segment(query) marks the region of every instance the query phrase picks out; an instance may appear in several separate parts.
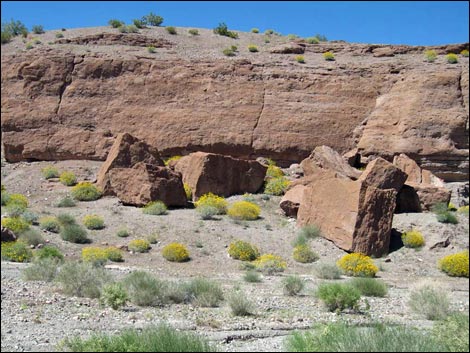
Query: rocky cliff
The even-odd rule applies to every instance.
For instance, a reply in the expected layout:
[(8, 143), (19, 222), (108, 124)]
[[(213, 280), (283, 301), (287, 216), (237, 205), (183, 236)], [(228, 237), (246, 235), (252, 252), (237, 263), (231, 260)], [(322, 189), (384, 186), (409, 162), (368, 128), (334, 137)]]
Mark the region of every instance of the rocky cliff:
[[(267, 44), (261, 34), (241, 33), (238, 40), (218, 36), (207, 30), (200, 30), (201, 36), (193, 37), (183, 29), (174, 37), (161, 28), (144, 29), (140, 34), (118, 34), (109, 27), (66, 31), (64, 39), (55, 40), (53, 31), (42, 34), (42, 43), (27, 51), (19, 38), (2, 47), (1, 65), (2, 139), (5, 157), (10, 162), (25, 160), (87, 159), (104, 160), (117, 134), (125, 131), (157, 147), (163, 156), (200, 151), (212, 152), (247, 158), (263, 155), (284, 163), (298, 162), (309, 155), (316, 146), (327, 145), (343, 153), (357, 146), (364, 156), (381, 156), (389, 160), (399, 153), (406, 153), (422, 166), (447, 180), (468, 180), (468, 58), (460, 57), (457, 64), (447, 64), (443, 54), (468, 48), (468, 44), (434, 47), (439, 55), (435, 63), (424, 62), (423, 47), (367, 45), (342, 43), (309, 44), (297, 41), (304, 52), (305, 64), (296, 63), (294, 54), (271, 54), (271, 48), (289, 44), (286, 37), (271, 36)], [(225, 57), (221, 50), (230, 45), (238, 45), (238, 54), (231, 58)], [(326, 62), (320, 54), (328, 50), (335, 54), (336, 61)], [(258, 45), (259, 53), (251, 53), (246, 49), (251, 42)], [(148, 53), (145, 46), (150, 44), (157, 48), (157, 54)]]

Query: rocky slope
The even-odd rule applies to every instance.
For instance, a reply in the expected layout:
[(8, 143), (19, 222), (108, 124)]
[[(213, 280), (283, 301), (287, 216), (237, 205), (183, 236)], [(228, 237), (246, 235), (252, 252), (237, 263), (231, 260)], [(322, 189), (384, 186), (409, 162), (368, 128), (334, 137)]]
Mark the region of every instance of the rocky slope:
[[(448, 64), (442, 55), (468, 48), (468, 43), (433, 48), (440, 54), (435, 63), (424, 62), (423, 47), (366, 45), (343, 43), (301, 44), (306, 63), (301, 65), (294, 60), (295, 54), (275, 54), (270, 51), (288, 43), (287, 38), (273, 35), (266, 44), (263, 34), (241, 33), (237, 40), (216, 35), (210, 30), (199, 30), (200, 36), (192, 36), (183, 28), (177, 28), (179, 35), (170, 35), (162, 28), (147, 28), (136, 34), (120, 34), (111, 27), (67, 30), (63, 39), (56, 39), (54, 30), (37, 36), (43, 42), (26, 51), (20, 37), (1, 47), (2, 140), (6, 159), (11, 162), (26, 160), (105, 159), (116, 135), (125, 131), (157, 147), (163, 156), (186, 153), (199, 150), (249, 158), (261, 155), (275, 159), (282, 164), (297, 162), (308, 156), (316, 146), (327, 145), (343, 153), (357, 146), (365, 156), (381, 156), (389, 160), (399, 153), (406, 153), (422, 166), (449, 181), (468, 180), (468, 58), (460, 57), (458, 64)], [(221, 52), (232, 45), (238, 45), (238, 54), (230, 59)], [(336, 61), (326, 62), (320, 54), (328, 50), (335, 54)], [(258, 45), (259, 53), (250, 53), (246, 47), (252, 43)], [(145, 47), (150, 43), (157, 48), (155, 54), (148, 53)]]

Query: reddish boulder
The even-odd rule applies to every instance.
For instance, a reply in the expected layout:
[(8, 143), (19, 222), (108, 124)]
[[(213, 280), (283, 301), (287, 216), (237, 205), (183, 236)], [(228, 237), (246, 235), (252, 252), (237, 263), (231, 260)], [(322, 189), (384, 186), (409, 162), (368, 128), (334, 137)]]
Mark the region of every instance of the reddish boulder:
[(267, 167), (256, 161), (238, 159), (223, 155), (201, 152), (196, 152), (182, 158), (178, 162), (175, 167), (176, 172), (181, 172), (183, 178), (183, 182), (188, 184), (191, 188), (193, 194), (193, 198), (196, 199), (209, 192), (222, 196), (229, 196), (233, 194), (250, 193), (255, 193), (262, 187), (266, 173)]
[(13, 231), (7, 228), (2, 226), (1, 229), (1, 242), (8, 242), (15, 241), (17, 240), (17, 236), (15, 235)]
[(288, 190), (282, 198), (280, 202), (280, 207), (284, 212), (286, 216), (296, 218), (297, 216), (298, 210), (302, 201), (304, 192), (307, 187), (303, 185), (296, 185)]
[(370, 162), (358, 180), (367, 186), (372, 186), (381, 189), (393, 189), (398, 192), (402, 187), (407, 177), (407, 174), (397, 167), (391, 163), (379, 157)]
[(115, 168), (132, 168), (138, 163), (142, 162), (148, 164), (158, 166), (164, 166), (164, 164), (160, 157), (157, 148), (153, 147), (127, 133), (122, 133), (117, 136), (115, 141), (109, 152), (106, 160), (101, 167), (98, 173), (97, 180), (97, 184), (102, 190), (105, 195), (115, 195), (110, 184), (109, 171)]

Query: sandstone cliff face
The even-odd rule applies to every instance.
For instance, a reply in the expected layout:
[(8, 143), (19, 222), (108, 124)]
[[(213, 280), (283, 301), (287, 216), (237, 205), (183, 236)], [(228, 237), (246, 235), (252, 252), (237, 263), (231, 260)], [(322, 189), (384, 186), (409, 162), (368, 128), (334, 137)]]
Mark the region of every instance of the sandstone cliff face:
[[(447, 180), (468, 179), (468, 58), (453, 66), (443, 63), (423, 64), (421, 54), (401, 54), (402, 58), (375, 58), (372, 51), (381, 46), (353, 45), (345, 43), (305, 44), (306, 65), (295, 64), (292, 54), (271, 54), (268, 47), (256, 56), (241, 53), (236, 59), (223, 58), (217, 46), (212, 56), (204, 43), (199, 57), (187, 58), (189, 39), (180, 39), (174, 46), (168, 37), (163, 55), (151, 57), (130, 42), (122, 43), (115, 51), (108, 41), (91, 46), (81, 45), (88, 40), (70, 38), (47, 48), (2, 51), (2, 139), (6, 160), (13, 162), (23, 160), (88, 159), (104, 160), (117, 134), (125, 131), (157, 147), (163, 156), (203, 151), (248, 158), (263, 155), (284, 163), (298, 162), (309, 155), (316, 146), (327, 145), (342, 153), (358, 145), (364, 155), (379, 155), (391, 160), (397, 153), (406, 153), (421, 165)], [(337, 62), (324, 62), (319, 53), (328, 49), (337, 53)], [(395, 54), (411, 52), (413, 47), (391, 46)], [(165, 39), (162, 31), (151, 37)], [(144, 43), (149, 39), (139, 38), (137, 44)]]

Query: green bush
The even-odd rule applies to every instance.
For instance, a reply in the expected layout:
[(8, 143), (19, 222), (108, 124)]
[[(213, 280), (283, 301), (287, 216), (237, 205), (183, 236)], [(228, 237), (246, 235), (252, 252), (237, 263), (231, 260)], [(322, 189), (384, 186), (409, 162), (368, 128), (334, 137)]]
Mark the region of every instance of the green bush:
[(12, 194), (9, 195), (8, 203), (7, 201), (6, 206), (10, 206), (14, 205), (22, 208), (25, 209), (29, 206), (29, 203), (27, 197), (21, 194), (14, 193)]
[(413, 230), (406, 232), (403, 233), (401, 237), (403, 243), (405, 247), (412, 248), (419, 248), (425, 245), (425, 241), (423, 236), (421, 232), (418, 231), (413, 229)]
[(73, 262), (67, 262), (61, 267), (56, 279), (59, 284), (63, 293), (67, 295), (79, 297), (98, 298), (100, 297), (102, 288), (105, 284), (109, 283), (111, 279), (106, 270), (100, 267), (95, 267), (91, 264), (87, 263)]
[(461, 55), (464, 57), (469, 57), (469, 50), (464, 49), (464, 50), (461, 51), (460, 54)]
[(424, 316), (429, 320), (441, 320), (446, 318), (450, 313), (450, 302), (446, 293), (430, 284), (424, 284), (412, 290), (408, 304), (413, 311)]
[(199, 33), (197, 29), (191, 29), (187, 31), (189, 32), (188, 33), (194, 36), (199, 35)]
[(149, 234), (146, 238), (147, 241), (151, 244), (157, 244), (159, 240), (158, 234), (154, 233), (153, 234)]
[(312, 44), (318, 44), (320, 42), (318, 38), (316, 37), (310, 37), (306, 39), (307, 43)]
[(107, 259), (113, 262), (124, 262), (122, 252), (119, 248), (111, 246), (104, 249)]
[(25, 242), (19, 241), (12, 242), (1, 242), (1, 256), (2, 260), (5, 260), (15, 262), (28, 262), (32, 259), (33, 255), (31, 250)]
[(50, 216), (46, 216), (48, 217), (44, 217), (39, 220), (39, 225), (41, 229), (51, 232), (55, 233), (59, 233), (60, 231), (60, 223), (57, 219), (56, 217)]
[(453, 53), (450, 53), (446, 55), (447, 62), (451, 64), (454, 64), (458, 62), (458, 57), (457, 55)]
[(133, 25), (139, 29), (143, 29), (146, 28), (146, 22), (138, 19), (133, 19)]
[(296, 276), (288, 276), (282, 281), (284, 294), (291, 296), (294, 296), (299, 294), (304, 288), (304, 282), (300, 277)]
[(72, 215), (65, 213), (61, 213), (56, 217), (61, 226), (76, 224), (76, 220), (75, 219)]
[(130, 25), (126, 26), (126, 33), (138, 33), (138, 28), (134, 25)]
[(100, 198), (102, 194), (100, 190), (94, 185), (89, 182), (81, 182), (71, 188), (71, 196), (80, 201), (92, 201), (96, 200)]
[(125, 277), (123, 283), (129, 296), (130, 301), (134, 304), (140, 306), (161, 306), (167, 303), (164, 283), (158, 280), (149, 273), (142, 271), (134, 271)]
[(427, 50), (426, 49), (425, 54), (426, 61), (430, 62), (434, 62), (435, 61), (437, 57), (437, 52), (436, 54), (435, 50)]
[(299, 232), (300, 237), (301, 236), (305, 236), (308, 239), (314, 239), (320, 236), (321, 235), (321, 231), (319, 227), (313, 224), (309, 224), (311, 225), (306, 225), (301, 228)]
[(251, 43), (248, 47), (249, 52), (258, 52), (258, 47), (256, 45), (252, 44)]
[(143, 214), (154, 215), (165, 215), (168, 213), (166, 205), (161, 201), (150, 201), (142, 210)]
[(446, 273), (450, 276), (461, 277), (469, 277), (469, 251), (467, 250), (462, 252), (454, 254), (448, 255), (439, 260), (438, 266), (440, 270)]
[(180, 332), (167, 326), (151, 326), (142, 330), (132, 329), (128, 329), (117, 335), (111, 336), (103, 334), (95, 334), (86, 340), (79, 337), (65, 340), (65, 345), (71, 352), (212, 352), (216, 350), (205, 340), (191, 333)]
[(35, 254), (36, 259), (40, 260), (45, 259), (53, 259), (59, 262), (63, 262), (64, 258), (64, 256), (60, 250), (57, 247), (49, 245), (47, 245), (42, 248), (37, 250)]
[(159, 26), (163, 23), (164, 19), (160, 16), (156, 15), (151, 12), (148, 15), (144, 16), (143, 16), (142, 20), (147, 24), (151, 26)]
[(37, 225), (39, 224), (38, 222), (39, 216), (35, 213), (29, 210), (24, 210), (22, 214), (22, 218), (27, 222), (31, 224)]
[(168, 33), (172, 35), (176, 35), (177, 33), (176, 28), (172, 26), (168, 26), (165, 28)]
[(73, 198), (68, 195), (67, 195), (61, 199), (56, 205), (56, 207), (63, 208), (68, 207), (72, 207), (76, 206), (76, 203)]
[(121, 229), (117, 231), (116, 235), (119, 237), (128, 237), (130, 235), (128, 230), (126, 229)]
[(130, 251), (137, 252), (141, 253), (146, 252), (150, 249), (150, 243), (146, 240), (141, 239), (137, 239), (129, 242), (128, 248)]
[(271, 254), (264, 254), (258, 258), (253, 262), (257, 270), (258, 270), (268, 275), (271, 275), (277, 272), (283, 272), (287, 267), (286, 262), (279, 256)]
[(55, 34), (55, 37), (58, 39), (62, 38), (65, 36), (61, 33), (59, 32)]
[(189, 261), (189, 252), (186, 247), (182, 244), (178, 243), (173, 243), (166, 245), (162, 250), (162, 254), (165, 259), (169, 261), (176, 262), (184, 262)]
[(243, 278), (246, 282), (252, 283), (256, 283), (261, 282), (261, 277), (258, 272), (251, 270), (250, 270), (246, 272)]
[(335, 58), (333, 53), (329, 52), (325, 52), (324, 54), (323, 52), (323, 58), (327, 61), (335, 61)]
[(295, 59), (297, 62), (302, 64), (305, 63), (305, 57), (303, 55), (299, 55), (295, 57)]
[(453, 313), (442, 321), (436, 323), (432, 331), (432, 337), (434, 337), (436, 341), (444, 345), (445, 349), (441, 350), (443, 352), (469, 352), (469, 341), (468, 337), (469, 327), (469, 318), (468, 314), (460, 313)]
[(65, 171), (61, 173), (59, 179), (61, 183), (67, 186), (73, 186), (77, 183), (77, 179), (74, 173)]
[(283, 177), (278, 177), (276, 178), (272, 178), (268, 179), (265, 185), (264, 193), (270, 195), (275, 195), (279, 196), (284, 194), (287, 189), (288, 185), (289, 187), (290, 182), (287, 178)]
[(307, 245), (308, 241), (308, 239), (305, 235), (301, 234), (298, 234), (295, 239), (291, 242), (291, 244), (294, 248), (298, 246), (300, 246)]
[(33, 25), (32, 28), (32, 32), (36, 34), (41, 34), (45, 33), (44, 29), (42, 25)]
[(387, 294), (388, 290), (388, 286), (384, 281), (372, 278), (355, 278), (350, 281), (351, 285), (357, 289), (358, 289), (361, 295), (375, 297), (383, 297)]
[(294, 260), (301, 263), (311, 263), (319, 259), (319, 256), (313, 251), (310, 248), (307, 244), (303, 244), (305, 245), (299, 245), (294, 248), (293, 255)]
[(96, 215), (92, 214), (94, 215), (88, 215), (84, 216), (83, 221), (83, 223), (87, 229), (94, 230), (99, 230), (105, 228), (104, 219), (100, 216)]
[(110, 19), (108, 22), (109, 25), (113, 28), (118, 28), (124, 26), (125, 26), (125, 22), (115, 19)]
[(219, 284), (213, 281), (202, 278), (197, 278), (192, 280), (187, 284), (185, 286), (186, 297), (189, 301), (195, 305), (203, 307), (215, 307), (219, 306), (219, 303), (224, 299), (223, 292)]
[(230, 244), (228, 250), (228, 254), (234, 259), (238, 259), (244, 261), (251, 261), (257, 259), (260, 255), (258, 248), (249, 243), (244, 241), (239, 240)]
[(57, 168), (53, 166), (47, 166), (43, 168), (42, 167), (41, 173), (42, 171), (42, 174), (45, 179), (58, 178), (59, 176), (59, 172)]
[(254, 315), (254, 305), (246, 296), (243, 292), (239, 291), (234, 291), (229, 295), (228, 299), (228, 303), (231, 309), (233, 315), (238, 316), (249, 316)]
[[(284, 177), (285, 175), (281, 168), (278, 167), (274, 164), (269, 164), (266, 173), (266, 177), (271, 178), (275, 178)], [(274, 163), (273, 161), (272, 163)]]
[(214, 218), (212, 217), (218, 214), (219, 214), (219, 210), (215, 207), (210, 205), (202, 205), (196, 208), (196, 212), (198, 213), (202, 220), (210, 220)]
[(20, 21), (16, 21), (12, 19), (11, 20), (10, 22), (2, 23), (1, 30), (2, 30), (2, 34), (5, 33), (9, 34), (12, 37), (20, 35), (26, 36), (28, 32), (28, 31), (25, 25)]
[(316, 296), (323, 301), (327, 308), (331, 311), (341, 311), (345, 309), (357, 309), (358, 302), (360, 298), (360, 292), (356, 288), (349, 284), (331, 283), (323, 283), (320, 284), (316, 293)]
[(127, 293), (125, 289), (121, 283), (111, 283), (103, 286), (101, 293), (100, 302), (107, 306), (111, 307), (112, 309), (117, 310), (121, 307), (124, 306), (129, 299)]
[(204, 205), (206, 206), (210, 206), (215, 207), (218, 211), (217, 215), (218, 214), (226, 214), (227, 210), (228, 203), (227, 202), (223, 197), (218, 196), (211, 193), (208, 193), (203, 195), (194, 203), (196, 208), (198, 208)]
[(438, 214), (437, 215), (437, 220), (442, 223), (458, 224), (458, 220), (456, 217), (452, 212), (448, 211)]
[(352, 253), (350, 254), (344, 255), (341, 259), (337, 261), (337, 265), (345, 274), (349, 276), (362, 277), (374, 277), (378, 270), (373, 261), (370, 257), (357, 253)]
[(29, 281), (42, 281), (49, 282), (53, 281), (56, 277), (58, 272), (59, 261), (55, 258), (35, 258), (31, 265), (30, 265), (22, 271), (22, 276), (24, 280)]
[(149, 46), (148, 45), (147, 50), (149, 53), (154, 53), (156, 52), (156, 48), (153, 46)]
[(230, 48), (227, 48), (223, 50), (223, 54), (226, 56), (234, 56), (236, 55), (234, 51)]
[(83, 248), (81, 253), (82, 261), (88, 263), (90, 263), (94, 266), (104, 266), (108, 259), (107, 255), (104, 249), (103, 248), (95, 247), (86, 247), (84, 248)]
[(60, 233), (61, 238), (65, 241), (69, 241), (69, 242), (81, 244), (88, 243), (91, 241), (88, 239), (86, 230), (81, 227), (80, 225), (76, 224), (67, 224), (62, 226)]
[(238, 220), (255, 220), (259, 218), (260, 211), (261, 211), (259, 206), (253, 203), (246, 201), (237, 201), (232, 204), (228, 210), (227, 213), (230, 218)]
[(251, 33), (257, 33), (255, 34), (259, 33), (259, 29), (257, 28), (252, 28), (251, 31)]
[(9, 201), (11, 197), (10, 192), (9, 194), (6, 190), (2, 190), (1, 193), (1, 206), (5, 206)]
[(270, 35), (274, 34), (274, 30), (272, 29), (268, 29), (264, 31), (265, 35)]
[(221, 23), (215, 28), (214, 28), (213, 32), (220, 35), (229, 37), (235, 39), (239, 38), (237, 32), (229, 31), (227, 26), (225, 23)]
[(31, 229), (26, 230), (20, 234), (18, 239), (22, 241), (27, 244), (35, 247), (40, 244), (44, 244), (45, 241), (43, 237), (40, 232), (33, 228), (29, 228)]
[(317, 267), (316, 267), (314, 271), (317, 277), (323, 279), (340, 279), (341, 277), (341, 272), (336, 265), (332, 264), (322, 264)]
[(7, 32), (2, 29), (1, 34), (1, 44), (5, 44), (11, 41), (12, 37), (13, 37), (11, 33)]

